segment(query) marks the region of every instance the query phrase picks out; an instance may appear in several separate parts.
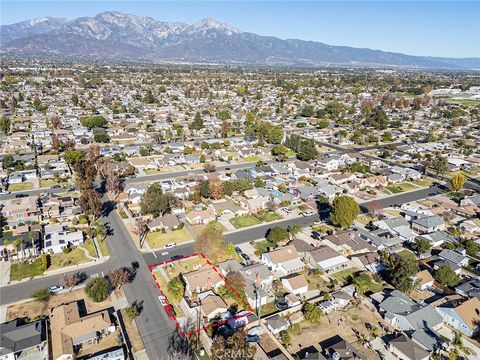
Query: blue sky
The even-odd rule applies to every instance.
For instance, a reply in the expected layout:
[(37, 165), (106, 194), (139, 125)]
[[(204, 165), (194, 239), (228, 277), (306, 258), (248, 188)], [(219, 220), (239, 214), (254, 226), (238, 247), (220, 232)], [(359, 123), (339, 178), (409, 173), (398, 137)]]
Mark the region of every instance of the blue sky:
[(36, 17), (49, 16), (72, 18), (83, 16), (93, 16), (102, 11), (113, 10), (140, 15), (146, 15), (164, 21), (179, 21), (193, 23), (207, 16), (228, 23), (244, 31), (284, 38), (294, 38), (324, 42), (328, 44), (370, 48), (416, 55), (459, 57), (480, 57), (480, 1), (341, 1), (208, 1), (132, 1), (118, 0), (114, 1), (84, 0), (41, 1), (1, 0), (1, 24), (8, 24)]

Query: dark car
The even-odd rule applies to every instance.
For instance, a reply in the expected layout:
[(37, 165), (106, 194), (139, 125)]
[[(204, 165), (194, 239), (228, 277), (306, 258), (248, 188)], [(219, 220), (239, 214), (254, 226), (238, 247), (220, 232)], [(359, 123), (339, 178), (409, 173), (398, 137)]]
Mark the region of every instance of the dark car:
[(175, 313), (173, 307), (169, 304), (168, 304), (164, 306), (165, 313), (166, 312), (169, 319), (175, 319)]
[(242, 250), (237, 246), (236, 245), (235, 250), (238, 254), (242, 253)]
[(260, 341), (260, 337), (257, 335), (247, 335), (247, 342), (252, 342), (259, 343)]
[(312, 231), (311, 236), (313, 239), (320, 239), (320, 233), (316, 232), (317, 231)]
[(275, 305), (276, 309), (281, 311), (287, 309), (288, 309), (288, 304), (285, 298), (277, 298), (275, 302)]
[(234, 330), (230, 325), (226, 324), (221, 326), (218, 328), (218, 334), (219, 334), (223, 336), (229, 336), (233, 335), (235, 331)]
[(175, 261), (179, 260), (183, 258), (183, 255), (175, 255), (171, 257), (172, 262), (173, 261)]
[(241, 255), (246, 261), (250, 261), (251, 259), (247, 254), (243, 253), (241, 253)]

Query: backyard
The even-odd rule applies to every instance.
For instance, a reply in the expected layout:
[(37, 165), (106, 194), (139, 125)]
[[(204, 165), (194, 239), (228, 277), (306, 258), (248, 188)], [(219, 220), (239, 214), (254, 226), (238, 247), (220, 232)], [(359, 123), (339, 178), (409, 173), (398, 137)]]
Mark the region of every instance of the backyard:
[(415, 261), (416, 261), (416, 255), (410, 251), (409, 251), (405, 249), (399, 252), (398, 251), (398, 255), (402, 256), (404, 258), (409, 259)]
[(360, 271), (356, 268), (349, 268), (344, 270), (343, 270), (331, 275), (327, 275), (331, 278), (337, 280), (340, 285), (344, 285), (348, 283), (351, 278), (355, 274)]
[(187, 241), (192, 239), (192, 237), (188, 230), (184, 228), (178, 230), (168, 231), (164, 233), (160, 231), (156, 232), (149, 232), (146, 237), (146, 241), (147, 240), (151, 248), (155, 249), (156, 248), (163, 248), (163, 246), (169, 243), (175, 243), (179, 244)]

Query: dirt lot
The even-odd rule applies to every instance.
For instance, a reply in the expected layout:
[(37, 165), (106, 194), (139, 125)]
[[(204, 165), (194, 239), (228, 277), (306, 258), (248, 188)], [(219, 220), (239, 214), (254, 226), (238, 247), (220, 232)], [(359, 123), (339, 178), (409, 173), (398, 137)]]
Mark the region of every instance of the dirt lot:
[(33, 301), (15, 305), (8, 307), (6, 319), (8, 321), (19, 317), (21, 318), (26, 317), (31, 321), (48, 315), (48, 309), (61, 305), (61, 304), (83, 299), (88, 313), (95, 312), (112, 306), (112, 303), (109, 298), (101, 303), (95, 303), (85, 296), (84, 289), (80, 289), (70, 292), (62, 293), (51, 297), (48, 302), (43, 302)]
[[(379, 321), (386, 325), (380, 317), (371, 311), (361, 303), (360, 305), (353, 307), (346, 311), (341, 311), (333, 312), (328, 315), (323, 317), (320, 324), (313, 325), (305, 321), (299, 324), (301, 326), (289, 331), (291, 336), (291, 342), (290, 353), (294, 354), (302, 349), (312, 345), (321, 351), (320, 343), (337, 335), (352, 343), (356, 342), (358, 338), (353, 329), (362, 334), (371, 341), (374, 338), (371, 332), (365, 326), (366, 323), (376, 326), (378, 337), (385, 333), (378, 324)], [(362, 347), (360, 348), (369, 359), (378, 359), (378, 356), (372, 350)], [(338, 321), (344, 317), (344, 321)]]
[(132, 352), (136, 352), (144, 348), (144, 345), (134, 320), (133, 321), (128, 318), (125, 313), (124, 309), (121, 310), (123, 317), (125, 326), (132, 348)]

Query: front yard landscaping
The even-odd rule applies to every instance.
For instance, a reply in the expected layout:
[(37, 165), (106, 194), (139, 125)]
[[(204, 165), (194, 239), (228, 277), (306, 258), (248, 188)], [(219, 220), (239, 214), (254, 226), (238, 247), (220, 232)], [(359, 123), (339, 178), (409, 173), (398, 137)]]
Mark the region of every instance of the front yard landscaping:
[(47, 270), (53, 270), (64, 267), (76, 265), (90, 261), (85, 255), (84, 251), (80, 248), (76, 248), (67, 253), (63, 253), (55, 254), (51, 256), (51, 265)]
[(242, 216), (235, 217), (231, 219), (230, 218), (230, 223), (236, 228), (248, 227), (251, 226), (256, 225), (261, 223), (262, 222), (255, 217), (251, 215), (244, 215)]
[(331, 275), (328, 275), (329, 277), (338, 281), (339, 285), (343, 285), (348, 283), (351, 278), (352, 277), (353, 277), (355, 273), (359, 272), (359, 269), (355, 268), (350, 268), (346, 269)]
[(97, 255), (94, 244), (92, 239), (88, 239), (90, 240), (85, 241), (81, 246), (87, 250), (90, 256), (95, 257), (97, 257)]
[(165, 234), (161, 231), (155, 232), (151, 232), (147, 234), (146, 238), (151, 248), (161, 248), (165, 245), (169, 243), (177, 243), (177, 244), (185, 242), (192, 239), (192, 237), (188, 231), (184, 228), (178, 230), (168, 231)]
[(270, 222), (282, 219), (283, 218), (279, 215), (277, 213), (266, 210), (262, 210), (255, 214), (253, 216), (262, 222)]
[(398, 255), (402, 256), (404, 258), (416, 261), (416, 255), (413, 253), (405, 249), (399, 252), (398, 251)]
[(256, 250), (255, 252), (258, 256), (259, 255), (268, 251), (268, 248), (275, 248), (276, 246), (276, 244), (267, 240), (263, 240), (265, 241), (259, 241), (254, 243), (254, 246)]
[(20, 191), (29, 190), (33, 189), (33, 183), (29, 182), (22, 182), (24, 183), (14, 184), (10, 184), (8, 188), (9, 191)]
[(16, 263), (12, 263), (10, 271), (10, 281), (14, 281), (21, 280), (25, 278), (30, 278), (36, 276), (42, 275), (43, 273), (41, 261), (40, 259), (37, 259), (31, 262)]

